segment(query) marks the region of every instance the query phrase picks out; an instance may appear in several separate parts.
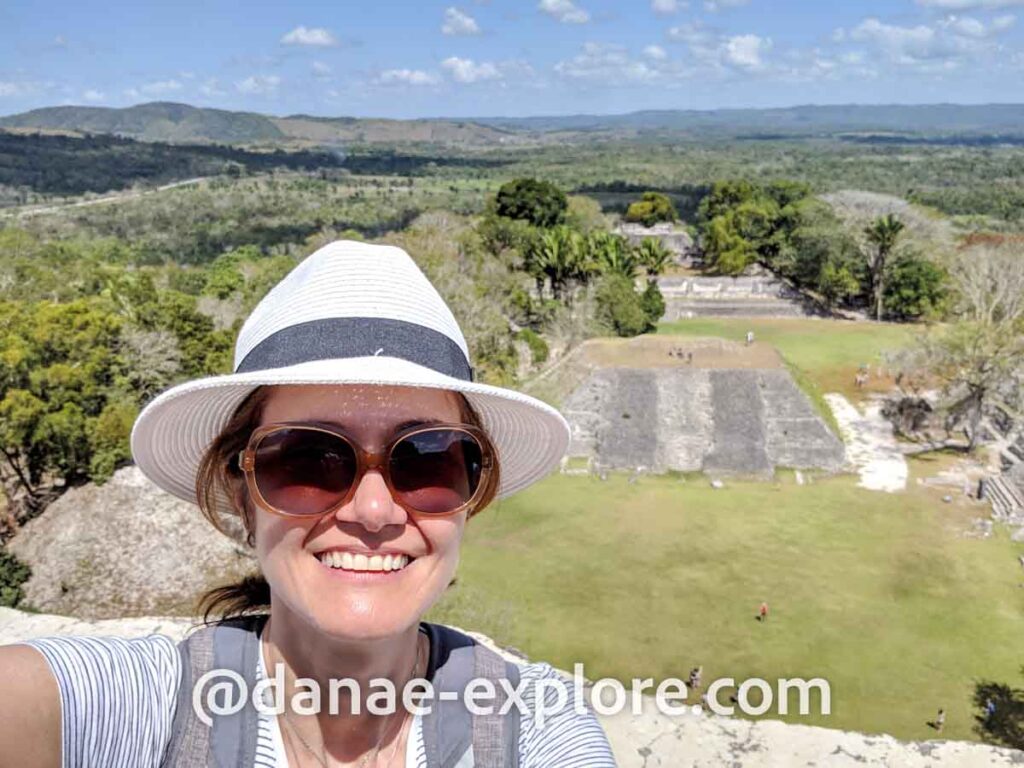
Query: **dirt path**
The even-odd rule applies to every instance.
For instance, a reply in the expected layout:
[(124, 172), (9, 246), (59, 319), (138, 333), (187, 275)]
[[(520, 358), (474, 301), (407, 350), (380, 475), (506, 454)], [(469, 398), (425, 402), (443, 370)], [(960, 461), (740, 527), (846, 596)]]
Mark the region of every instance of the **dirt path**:
[(51, 213), (65, 209), (112, 203), (119, 203), (179, 187), (194, 185), (205, 180), (209, 177), (197, 177), (163, 185), (152, 189), (130, 192), (120, 192), (106, 196), (51, 205), (19, 208), (0, 212), (0, 214), (21, 218), (22, 217)]
[(908, 468), (904, 455), (899, 451), (890, 423), (880, 414), (880, 403), (869, 402), (860, 410), (839, 393), (826, 393), (824, 396), (839, 425), (842, 437), (846, 445), (847, 461), (860, 475), (860, 486), (868, 489), (890, 492), (897, 492), (906, 489)]

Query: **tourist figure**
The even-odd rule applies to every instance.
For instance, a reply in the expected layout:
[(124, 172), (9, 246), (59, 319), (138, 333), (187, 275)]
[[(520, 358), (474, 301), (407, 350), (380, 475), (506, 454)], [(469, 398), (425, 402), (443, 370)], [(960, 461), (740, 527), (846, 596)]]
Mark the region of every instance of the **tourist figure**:
[(996, 705), (994, 701), (990, 698), (986, 699), (985, 711), (985, 715), (986, 721), (991, 721), (996, 711)]
[(769, 610), (767, 602), (762, 602), (759, 608), (758, 618), (760, 622), (765, 622), (767, 619)]
[(941, 733), (944, 727), (946, 716), (944, 709), (939, 708), (936, 718), (935, 723), (935, 727), (937, 732)]
[(702, 670), (702, 666), (697, 666), (691, 673), (691, 688), (695, 689), (699, 689), (701, 686)]
[(693, 352), (691, 351), (686, 352), (687, 364), (688, 364), (692, 365), (693, 361)]
[(753, 344), (754, 340), (754, 333), (752, 330), (748, 330), (746, 334), (746, 345), (749, 346)]

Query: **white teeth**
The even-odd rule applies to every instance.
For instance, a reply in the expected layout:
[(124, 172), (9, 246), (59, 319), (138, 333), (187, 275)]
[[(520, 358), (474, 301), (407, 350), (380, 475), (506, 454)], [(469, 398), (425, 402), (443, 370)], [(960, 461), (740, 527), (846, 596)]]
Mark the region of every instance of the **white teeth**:
[(348, 552), (334, 551), (321, 553), (320, 560), (329, 567), (355, 571), (370, 571), (385, 572), (402, 570), (411, 560), (407, 555), (401, 554), (374, 555), (369, 557), (364, 554), (355, 554)]

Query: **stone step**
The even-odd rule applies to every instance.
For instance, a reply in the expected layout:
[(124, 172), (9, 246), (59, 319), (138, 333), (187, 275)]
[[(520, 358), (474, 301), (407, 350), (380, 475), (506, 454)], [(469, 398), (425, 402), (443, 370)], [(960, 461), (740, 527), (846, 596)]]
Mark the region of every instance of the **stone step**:
[(990, 501), (994, 516), (1001, 518), (1009, 518), (1024, 510), (1024, 497), (1014, 484), (1002, 476), (997, 476), (985, 480), (982, 484), (982, 498)]
[(666, 298), (666, 308), (663, 319), (668, 320), (691, 317), (718, 316), (747, 317), (800, 317), (813, 314), (813, 311), (798, 302), (779, 299), (755, 300), (718, 299), (675, 301)]

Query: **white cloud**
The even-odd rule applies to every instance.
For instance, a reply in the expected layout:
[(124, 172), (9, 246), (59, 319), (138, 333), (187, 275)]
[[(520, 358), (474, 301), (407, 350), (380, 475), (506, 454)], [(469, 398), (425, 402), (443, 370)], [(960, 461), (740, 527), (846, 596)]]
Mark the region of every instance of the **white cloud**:
[(743, 6), (747, 4), (749, 0), (705, 0), (704, 4), (704, 8), (707, 12), (714, 13), (722, 9), (724, 9)]
[(58, 34), (53, 38), (52, 44), (56, 47), (67, 47), (68, 43), (67, 39), (64, 35)]
[(1024, 0), (917, 0), (917, 4), (926, 7), (955, 11), (976, 10), (980, 9), (987, 10), (1024, 6)]
[(330, 66), (320, 61), (314, 61), (311, 65), (311, 70), (314, 77), (319, 80), (327, 80), (331, 78), (332, 74), (332, 70)]
[(154, 96), (182, 90), (182, 85), (178, 80), (170, 79), (172, 80), (159, 81), (153, 82), (140, 86), (138, 90), (145, 95)]
[(275, 93), (282, 80), (278, 75), (257, 75), (251, 76), (243, 80), (236, 82), (236, 88), (240, 93), (255, 95), (267, 95)]
[(833, 42), (839, 43), (843, 42), (846, 38), (847, 33), (844, 28), (840, 27), (835, 29), (831, 34), (831, 38)]
[(105, 96), (103, 92), (95, 89), (88, 89), (83, 94), (83, 99), (86, 101), (95, 102), (104, 100)]
[(226, 94), (217, 78), (209, 78), (204, 83), (199, 86), (199, 92), (206, 96), (221, 96)]
[(124, 96), (130, 99), (139, 99), (140, 95), (139, 91), (135, 88), (127, 88), (122, 91)]
[(764, 58), (774, 45), (771, 39), (753, 34), (727, 36), (704, 27), (700, 22), (695, 22), (673, 27), (668, 32), (669, 39), (684, 43), (688, 46), (693, 58), (705, 67), (724, 73), (737, 69), (749, 73), (766, 71), (771, 68)]
[(651, 8), (656, 14), (663, 15), (670, 15), (676, 13), (678, 10), (689, 7), (687, 0), (651, 0)]
[(590, 20), (590, 14), (585, 10), (576, 5), (572, 0), (540, 0), (538, 7), (540, 10), (563, 23), (581, 24), (586, 23)]
[(724, 42), (723, 54), (726, 62), (738, 68), (749, 71), (759, 71), (764, 69), (766, 65), (762, 58), (772, 47), (772, 41), (767, 38), (763, 38), (753, 34), (746, 34), (731, 37)]
[(651, 44), (645, 47), (643, 51), (644, 55), (653, 60), (663, 60), (667, 58), (667, 52), (660, 46)]
[(1004, 31), (1014, 25), (1016, 20), (1015, 16), (1011, 14), (1007, 14), (994, 18), (989, 28), (997, 32)]
[(282, 44), (315, 47), (332, 47), (338, 45), (338, 42), (334, 36), (329, 30), (322, 28), (308, 28), (304, 26), (299, 26), (294, 29), (283, 36), (280, 41)]
[(457, 57), (449, 57), (442, 62), (441, 67), (448, 72), (455, 81), (462, 83), (474, 83), (480, 81), (497, 79), (501, 77), (499, 70), (494, 64), (487, 62), (477, 63), (470, 59), (465, 59)]
[(667, 31), (667, 36), (672, 40), (685, 43), (691, 46), (701, 46), (709, 44), (715, 36), (698, 21), (672, 27)]
[(437, 75), (420, 70), (404, 69), (392, 69), (382, 72), (378, 78), (378, 82), (385, 84), (396, 84), (420, 86), (437, 84), (440, 81)]
[(455, 7), (448, 7), (445, 11), (443, 24), (441, 29), (443, 34), (451, 36), (478, 35), (481, 31), (475, 19), (466, 13)]
[(581, 53), (571, 59), (559, 62), (553, 67), (557, 73), (568, 78), (584, 80), (592, 80), (604, 83), (612, 83), (626, 81), (645, 81), (657, 78), (661, 75), (656, 61), (650, 63), (632, 59), (624, 46), (606, 43), (587, 42), (582, 47)]
[(987, 39), (1003, 28), (988, 27), (975, 19), (950, 16), (932, 26), (921, 24), (911, 27), (903, 27), (882, 22), (876, 18), (867, 18), (850, 32), (850, 39), (874, 46), (891, 62), (924, 70), (946, 70), (957, 66), (965, 60), (978, 57), (995, 51), (997, 47), (994, 41)]
[(16, 83), (5, 81), (0, 81), (0, 97), (17, 95), (20, 91), (19, 87)]

